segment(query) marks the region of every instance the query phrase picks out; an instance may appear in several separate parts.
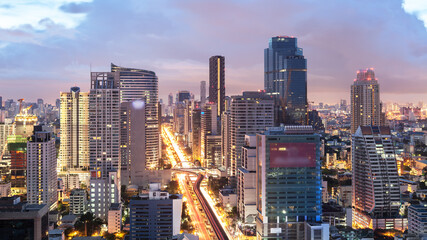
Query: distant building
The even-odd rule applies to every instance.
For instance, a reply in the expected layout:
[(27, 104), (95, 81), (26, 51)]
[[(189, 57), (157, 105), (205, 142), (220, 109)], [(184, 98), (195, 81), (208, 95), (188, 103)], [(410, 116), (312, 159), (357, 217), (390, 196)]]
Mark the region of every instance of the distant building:
[(185, 90), (181, 91), (179, 91), (177, 95), (177, 102), (181, 102), (182, 103), (186, 100), (190, 100), (191, 96), (190, 92)]
[(122, 213), (122, 208), (120, 203), (114, 203), (113, 205), (112, 203), (108, 212), (108, 232), (111, 233), (115, 233), (121, 231)]
[(47, 204), (51, 210), (56, 209), (58, 197), (57, 192), (57, 164), (55, 140), (52, 136), (52, 133), (44, 130), (42, 126), (34, 126), (34, 134), (27, 143), (27, 199), (30, 204)]
[(357, 71), (357, 77), (351, 87), (351, 132), (353, 135), (360, 126), (381, 126), (380, 117), (381, 113), (380, 100), (380, 96), (378, 80), (375, 77), (374, 69), (370, 69), (362, 70)]
[(226, 172), (228, 177), (229, 174), (230, 176), (231, 166), (231, 115), (229, 110), (228, 110), (224, 112), (223, 113), (221, 117), (221, 166)]
[(203, 107), (201, 111), (201, 148), (200, 146), (201, 152), (201, 164), (204, 168), (208, 166), (208, 162), (212, 162), (213, 155), (208, 155), (208, 148), (207, 144), (208, 136), (219, 136), (217, 108), (218, 106), (214, 103), (206, 103)]
[(192, 144), (193, 160), (196, 161), (196, 160), (200, 161), (201, 147), (201, 110), (202, 109), (198, 108), (193, 109), (191, 124), (192, 126)]
[(205, 104), (206, 100), (206, 81), (201, 81), (200, 84), (200, 98), (201, 106), (203, 106)]
[(28, 204), (24, 202), (21, 202), (20, 197), (15, 196), (13, 197), (0, 198), (0, 230), (2, 239), (35, 239), (48, 240), (48, 215), (49, 207), (45, 204), (40, 205), (34, 204)]
[(130, 239), (137, 239), (142, 238), (152, 240), (168, 240), (180, 233), (182, 206), (182, 195), (171, 195), (167, 192), (160, 190), (160, 184), (150, 184), (150, 191), (146, 194), (141, 194), (138, 199), (131, 199), (129, 204), (130, 212)]
[(70, 214), (78, 215), (82, 215), (86, 213), (88, 210), (88, 206), (87, 193), (85, 189), (75, 189), (71, 191), (69, 204)]
[(396, 158), (390, 130), (388, 127), (368, 126), (360, 126), (352, 137), (352, 163), (353, 177), (352, 181), (353, 191), (353, 228), (367, 228), (376, 229), (395, 228), (403, 231), (406, 227), (403, 219), (399, 217), (400, 199), (400, 189), (399, 176), (397, 171)]
[(257, 238), (307, 239), (329, 239), (329, 225), (320, 225), (322, 212), (321, 200), (320, 141), (320, 135), (315, 134), (311, 126), (286, 126), (284, 127), (270, 128), (263, 133), (257, 133), (256, 165), (257, 183), (256, 187), (257, 203)]
[(0, 197), (10, 197), (11, 195), (11, 183), (9, 182), (0, 182)]

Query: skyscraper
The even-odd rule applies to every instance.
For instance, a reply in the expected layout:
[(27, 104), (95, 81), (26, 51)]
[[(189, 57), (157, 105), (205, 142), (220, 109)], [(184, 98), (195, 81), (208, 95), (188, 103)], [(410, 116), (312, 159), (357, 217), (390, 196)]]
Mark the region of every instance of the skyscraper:
[[(352, 181), (353, 189), (353, 228), (385, 228), (386, 224), (390, 224), (391, 220), (398, 216), (400, 204), (400, 186), (394, 148), (392, 141), (392, 136), (389, 127), (369, 126), (360, 126), (352, 137), (352, 165), (353, 177)], [(395, 225), (390, 228), (402, 229), (399, 225), (398, 221), (393, 221)], [(402, 223), (402, 219), (400, 219), (400, 226)]]
[(120, 184), (117, 178), (120, 164), (119, 160), (120, 144), (120, 94), (118, 86), (119, 82), (116, 73), (106, 72), (91, 72), (91, 87), (89, 97), (89, 125), (90, 147), (90, 169), (91, 173), (90, 184), (90, 192), (91, 198), (90, 209), (96, 216), (105, 219), (111, 203), (117, 203), (119, 199)]
[(201, 147), (201, 107), (193, 109), (192, 116), (192, 144), (193, 160), (196, 161), (200, 161)]
[(200, 98), (201, 106), (203, 106), (205, 104), (206, 100), (206, 81), (201, 81), (200, 84)]
[[(211, 146), (208, 146), (208, 143), (215, 145), (215, 137), (212, 136), (218, 136), (219, 130), (218, 132), (217, 109), (217, 104), (213, 103), (208, 103), (202, 108), (201, 115), (201, 153), (200, 157), (201, 161), (201, 165), (204, 167), (208, 167), (208, 164), (213, 162), (214, 157), (212, 154), (212, 150)], [(207, 140), (209, 136), (209, 141)]]
[[(321, 222), (322, 209), (321, 200), (321, 188), (320, 135), (315, 134), (311, 126), (287, 126), (270, 128), (263, 133), (257, 134), (256, 153), (256, 168), (257, 182), (256, 186), (257, 228), (257, 238), (262, 239), (270, 237), (276, 239), (322, 239), (324, 233), (329, 237), (328, 227), (317, 224)], [(312, 228), (319, 228), (313, 238), (306, 238), (307, 227)]]
[(80, 92), (80, 87), (72, 87), (70, 92), (61, 92), (60, 95), (60, 121), (61, 137), (59, 155), (59, 163), (60, 169), (65, 171), (68, 170), (84, 168), (88, 168), (89, 164), (89, 92)]
[(153, 169), (158, 166), (159, 156), (159, 144), (160, 138), (158, 112), (158, 78), (154, 72), (140, 69), (122, 67), (112, 64), (111, 65), (111, 71), (119, 73), (118, 74), (120, 93), (120, 102), (132, 101), (137, 100), (145, 99), (145, 112), (146, 116), (145, 125), (146, 140), (145, 145), (145, 149), (146, 169)]
[(209, 102), (214, 103), (218, 105), (218, 110), (217, 116), (220, 117), (225, 110), (225, 56), (212, 56), (209, 60)]
[(230, 176), (236, 177), (237, 170), (241, 165), (242, 148), (245, 142), (245, 135), (250, 134), (255, 134), (265, 130), (267, 127), (271, 127), (274, 125), (273, 112), (274, 102), (271, 97), (267, 95), (262, 91), (247, 91), (239, 96), (232, 96), (232, 100), (230, 112), (231, 116), (230, 115), (231, 150), (231, 169), (226, 172), (230, 172)]
[(133, 185), (142, 186), (142, 176), (146, 168), (145, 149), (145, 101), (141, 100), (136, 100), (131, 102), (122, 102), (120, 111), (121, 113), (120, 144), (121, 158), (121, 185)]
[(367, 126), (371, 125), (376, 126), (380, 126), (381, 124), (380, 120), (381, 114), (380, 104), (379, 85), (374, 72), (372, 68), (368, 69), (362, 70), (357, 71), (357, 77), (351, 87), (351, 133), (354, 134), (359, 126)]
[(51, 210), (55, 209), (57, 205), (57, 170), (56, 172), (57, 163), (55, 143), (55, 139), (52, 137), (52, 133), (44, 130), (42, 126), (34, 126), (34, 134), (28, 142), (27, 145), (27, 199), (30, 204), (47, 204)]
[(285, 36), (279, 36), (270, 38), (269, 47), (264, 50), (264, 88), (268, 95), (272, 95), (275, 100), (275, 124), (279, 126), (281, 122), (287, 125), (305, 125), (307, 122), (307, 110), (308, 106), (307, 97), (307, 61), (303, 55), (303, 49), (297, 46), (297, 38)]

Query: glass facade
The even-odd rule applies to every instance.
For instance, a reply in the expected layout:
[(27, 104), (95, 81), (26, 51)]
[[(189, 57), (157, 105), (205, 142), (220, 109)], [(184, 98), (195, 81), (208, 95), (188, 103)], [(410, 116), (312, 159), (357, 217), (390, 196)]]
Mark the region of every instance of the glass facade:
[(305, 125), (307, 121), (307, 61), (304, 57), (302, 48), (297, 48), (297, 39), (293, 37), (283, 36), (270, 38), (269, 47), (264, 50), (264, 67), (265, 71), (264, 80), (264, 87), (267, 93), (275, 97), (277, 113), (275, 121), (277, 125), (284, 123), (288, 125)]

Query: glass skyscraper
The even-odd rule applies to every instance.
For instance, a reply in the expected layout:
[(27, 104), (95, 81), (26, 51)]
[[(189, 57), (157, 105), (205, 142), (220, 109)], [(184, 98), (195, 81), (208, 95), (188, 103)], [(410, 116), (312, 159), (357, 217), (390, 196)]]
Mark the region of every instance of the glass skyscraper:
[(264, 80), (264, 87), (267, 93), (275, 97), (276, 105), (275, 124), (278, 125), (281, 123), (288, 125), (303, 125), (307, 124), (307, 62), (303, 55), (303, 49), (297, 47), (297, 38), (285, 36), (279, 36), (270, 38), (269, 47), (264, 50), (264, 67), (265, 71)]

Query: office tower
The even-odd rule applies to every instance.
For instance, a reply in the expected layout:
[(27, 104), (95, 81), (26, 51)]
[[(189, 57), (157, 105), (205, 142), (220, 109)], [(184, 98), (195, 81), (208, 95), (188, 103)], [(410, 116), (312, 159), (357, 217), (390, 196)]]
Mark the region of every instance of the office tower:
[(231, 166), (231, 114), (229, 110), (228, 110), (222, 114), (221, 119), (221, 137), (222, 135), (221, 142), (221, 159), (222, 163), (221, 164), (228, 176), (230, 174)]
[(39, 205), (29, 204), (21, 201), (20, 197), (16, 196), (8, 197), (0, 198), (0, 230), (2, 239), (48, 239), (47, 235), (49, 227), (49, 217), (48, 219), (49, 206), (45, 204)]
[[(203, 107), (201, 113), (201, 154), (200, 161), (201, 159), (201, 164), (203, 167), (207, 167), (207, 162), (211, 162), (211, 160), (213, 156), (212, 155), (208, 156), (207, 141), (207, 137), (212, 135), (213, 136), (218, 135), (217, 109), (217, 105), (214, 103), (206, 103)], [(213, 141), (209, 142), (213, 143)]]
[(77, 215), (82, 215), (86, 213), (88, 209), (87, 193), (85, 189), (73, 189), (70, 194), (69, 203), (69, 208), (70, 214)]
[(20, 135), (11, 135), (7, 137), (8, 145), (8, 150), (10, 154), (11, 160), (10, 170), (11, 172), (11, 182), (12, 190), (16, 193), (24, 193), (26, 190), (26, 179), (27, 173), (26, 175), (27, 167), (27, 138), (23, 137)]
[[(397, 218), (400, 205), (400, 187), (394, 148), (392, 141), (392, 136), (389, 127), (373, 126), (360, 126), (352, 137), (352, 165), (353, 177), (352, 181), (353, 189), (353, 228), (385, 228), (389, 224), (389, 220)], [(392, 228), (401, 229), (396, 221)]]
[(208, 168), (217, 168), (221, 167), (222, 163), (221, 152), (221, 135), (206, 135), (205, 153), (206, 153), (204, 160), (204, 166)]
[(209, 102), (214, 103), (218, 105), (217, 112), (217, 116), (220, 117), (225, 110), (225, 56), (212, 56), (209, 60)]
[(140, 194), (138, 198), (133, 198), (130, 202), (129, 206), (130, 210), (130, 239), (138, 239), (142, 238), (152, 240), (167, 240), (180, 233), (182, 206), (182, 195), (169, 195), (169, 193), (165, 191), (160, 191), (160, 183), (151, 183), (148, 194)]
[(160, 130), (158, 112), (158, 78), (154, 72), (140, 69), (121, 67), (111, 64), (111, 71), (118, 73), (120, 93), (120, 102), (122, 102), (145, 99), (145, 112), (146, 116), (145, 125), (146, 140), (145, 145), (145, 151), (146, 167), (149, 169), (153, 169), (157, 168), (160, 154), (159, 150), (160, 134)]
[(268, 127), (272, 127), (274, 124), (274, 119), (273, 115), (274, 103), (270, 96), (266, 95), (264, 91), (247, 91), (239, 96), (232, 96), (232, 100), (230, 112), (230, 121), (231, 125), (230, 129), (231, 137), (231, 164), (230, 176), (235, 177), (237, 176), (237, 170), (241, 165), (242, 146), (244, 145), (245, 135), (248, 134), (255, 134), (263, 131)]
[(201, 81), (200, 84), (200, 98), (201, 106), (203, 106), (205, 104), (206, 100), (206, 81)]
[(171, 92), (168, 96), (168, 106), (172, 106), (173, 104), (173, 95)]
[(195, 108), (194, 110), (193, 108), (192, 119), (192, 144), (193, 160), (196, 161), (200, 161), (201, 147), (201, 109), (199, 108)]
[(321, 186), (320, 135), (315, 134), (311, 126), (287, 126), (270, 128), (263, 133), (257, 134), (256, 164), (257, 186), (256, 184), (257, 205), (257, 238), (296, 239), (311, 239), (305, 233), (307, 228), (320, 228), (315, 231), (314, 239), (326, 239), (321, 236), (326, 233), (329, 238), (328, 225), (317, 225), (321, 220), (322, 211), (321, 198)]
[(174, 132), (175, 132), (182, 135), (183, 133), (184, 135), (184, 119), (185, 107), (185, 103), (181, 102), (176, 102), (175, 107), (173, 110), (173, 128)]
[(61, 137), (59, 155), (59, 166), (62, 171), (77, 169), (88, 169), (89, 165), (89, 92), (80, 92), (80, 87), (72, 87), (70, 92), (60, 92), (60, 121)]
[(55, 140), (52, 136), (52, 133), (43, 129), (43, 126), (34, 126), (34, 134), (27, 143), (27, 199), (30, 204), (47, 204), (50, 210), (56, 209), (57, 201), (58, 197), (57, 192), (57, 164)]
[(183, 101), (187, 100), (191, 99), (191, 95), (189, 91), (185, 91), (185, 90), (183, 91), (179, 91), (177, 94), (177, 99), (178, 101), (176, 102), (185, 102)]
[(145, 101), (141, 100), (137, 100), (130, 102), (122, 102), (120, 111), (121, 113), (120, 145), (121, 157), (121, 185), (134, 185), (141, 186), (142, 184), (141, 178), (146, 168), (145, 149)]
[(303, 49), (297, 46), (297, 38), (285, 36), (279, 36), (270, 38), (269, 47), (264, 50), (264, 87), (268, 95), (272, 95), (275, 100), (275, 125), (282, 123), (286, 125), (305, 125), (307, 122), (307, 109), (308, 105), (307, 98), (307, 61), (303, 55)]
[(354, 134), (359, 126), (377, 126), (381, 125), (380, 120), (381, 111), (380, 107), (380, 103), (379, 86), (378, 81), (375, 77), (375, 74), (372, 68), (368, 69), (362, 70), (357, 71), (357, 77), (351, 87), (351, 133)]
[(238, 168), (239, 174), (238, 173), (237, 196), (237, 209), (239, 214), (239, 218), (243, 220), (242, 221), (243, 229), (246, 229), (246, 227), (254, 227), (257, 212), (256, 205), (256, 197), (257, 199), (256, 190), (256, 135), (252, 134), (250, 135), (245, 135), (245, 142), (242, 148), (242, 166)]
[(91, 72), (91, 87), (89, 97), (89, 108), (90, 164), (90, 169), (91, 173), (90, 180), (90, 209), (96, 216), (105, 219), (111, 203), (115, 203), (119, 202), (120, 190), (120, 184), (117, 178), (120, 165), (119, 159), (120, 149), (120, 94), (118, 84), (117, 74), (108, 72)]

